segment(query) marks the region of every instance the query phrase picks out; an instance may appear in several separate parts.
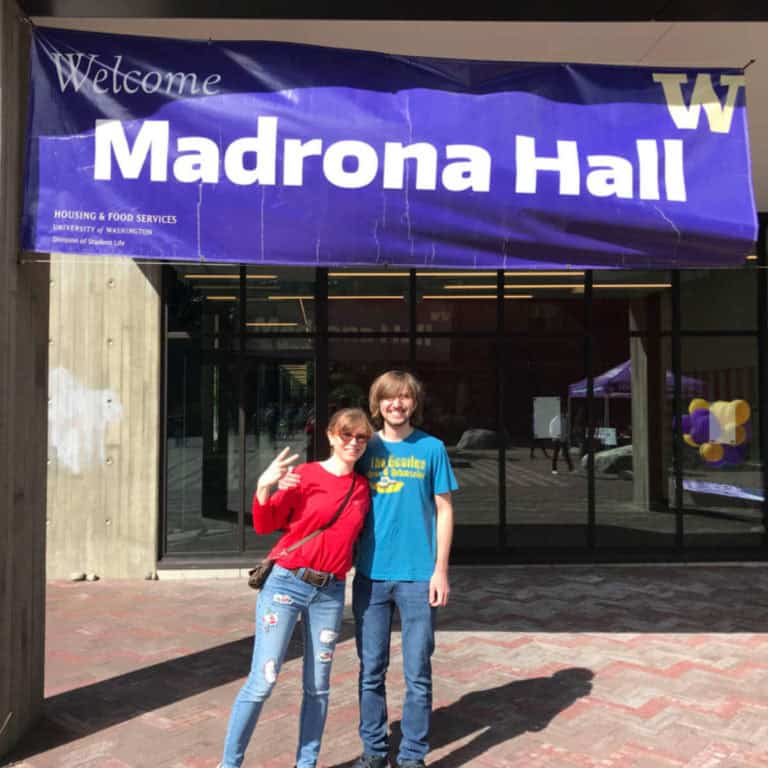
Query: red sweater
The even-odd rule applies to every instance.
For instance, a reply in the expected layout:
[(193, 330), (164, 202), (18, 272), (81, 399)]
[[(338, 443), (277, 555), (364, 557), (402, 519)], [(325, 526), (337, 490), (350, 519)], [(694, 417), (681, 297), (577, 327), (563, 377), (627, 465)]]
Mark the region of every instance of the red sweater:
[[(333, 573), (340, 580), (352, 566), (353, 545), (361, 531), (370, 506), (369, 488), (366, 479), (359, 474), (340, 476), (334, 475), (322, 467), (318, 461), (298, 466), (295, 471), (302, 478), (298, 487), (283, 491), (277, 491), (262, 506), (254, 494), (252, 511), (254, 530), (264, 535), (279, 529), (288, 529), (269, 554), (284, 568), (308, 567), (315, 570)], [(343, 511), (330, 527), (289, 554), (278, 557), (280, 552), (332, 519), (349, 489), (354, 476), (355, 487)]]

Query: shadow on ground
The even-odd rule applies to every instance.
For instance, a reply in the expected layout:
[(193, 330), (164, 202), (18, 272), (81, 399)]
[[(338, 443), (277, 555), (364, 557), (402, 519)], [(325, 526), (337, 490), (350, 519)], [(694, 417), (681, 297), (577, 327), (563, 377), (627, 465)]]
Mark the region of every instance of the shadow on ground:
[[(556, 633), (706, 633), (763, 633), (768, 612), (768, 568), (711, 566), (540, 567), (536, 568), (474, 567), (454, 570), (450, 606), (439, 611), (438, 628), (442, 636), (451, 632), (519, 634)], [(10, 757), (10, 761), (19, 761), (244, 677), (250, 665), (252, 638), (248, 637), (123, 674), (46, 699), (43, 719)], [(468, 742), (437, 763), (442, 768), (453, 768), (502, 741), (540, 726), (589, 690), (588, 671), (574, 668), (547, 678), (517, 681), (498, 688), (467, 694), (455, 703), (435, 711), (433, 737), (436, 746), (466, 737)], [(226, 587), (199, 588), (212, 607)], [(348, 618), (343, 624), (340, 642), (352, 640), (355, 626)], [(286, 661), (302, 655), (298, 632), (289, 648)]]
[[(432, 714), (429, 745), (431, 750), (439, 750), (454, 742), (466, 741), (437, 760), (430, 760), (430, 768), (458, 768), (469, 763), (490, 749), (527, 732), (544, 730), (550, 722), (579, 699), (590, 694), (594, 675), (591, 670), (584, 668), (565, 668), (548, 677), (540, 677), (510, 682), (495, 688), (470, 692), (449, 705), (436, 709)], [(398, 748), (402, 738), (401, 721), (391, 723), (391, 764), (395, 766)], [(352, 768), (355, 760), (333, 766), (335, 768)]]
[[(9, 757), (12, 763), (58, 747), (110, 727), (242, 678), (249, 672), (253, 647), (253, 636), (156, 664), (56, 695), (45, 700), (43, 717)], [(301, 656), (303, 651), (298, 630), (290, 642), (284, 663)], [(342, 627), (339, 643), (354, 638), (354, 624), (347, 620)]]

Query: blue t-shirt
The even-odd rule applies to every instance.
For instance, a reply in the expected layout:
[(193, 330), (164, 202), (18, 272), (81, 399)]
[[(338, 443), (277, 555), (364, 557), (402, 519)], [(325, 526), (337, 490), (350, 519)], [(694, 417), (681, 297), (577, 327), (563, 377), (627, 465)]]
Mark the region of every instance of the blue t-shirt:
[(372, 505), (357, 546), (356, 569), (370, 579), (410, 581), (428, 581), (432, 576), (436, 559), (436, 510), (434, 496), (458, 489), (444, 444), (439, 440), (416, 428), (405, 440), (397, 442), (384, 441), (378, 433), (371, 439), (357, 468), (368, 480), (371, 491)]

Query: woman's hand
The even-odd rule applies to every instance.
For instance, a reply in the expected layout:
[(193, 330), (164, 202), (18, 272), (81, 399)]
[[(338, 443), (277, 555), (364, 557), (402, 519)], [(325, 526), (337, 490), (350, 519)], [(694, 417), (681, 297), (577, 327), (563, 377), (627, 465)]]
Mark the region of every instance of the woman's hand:
[(293, 471), (292, 467), (278, 482), (278, 490), (287, 490), (298, 487), (301, 479), (299, 474)]
[[(293, 487), (298, 484), (299, 476), (293, 472), (293, 464), (299, 459), (299, 454), (295, 453), (289, 456), (290, 447), (287, 446), (276, 456), (267, 468), (263, 471), (258, 480), (257, 487), (257, 492), (260, 502), (263, 503), (260, 497), (268, 492), (277, 484), (280, 488), (287, 487)], [(289, 483), (284, 486), (283, 483)]]

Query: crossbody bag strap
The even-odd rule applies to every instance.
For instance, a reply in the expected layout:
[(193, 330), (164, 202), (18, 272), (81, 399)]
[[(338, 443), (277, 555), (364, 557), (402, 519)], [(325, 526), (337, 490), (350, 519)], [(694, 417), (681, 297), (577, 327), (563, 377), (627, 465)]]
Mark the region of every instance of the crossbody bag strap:
[(347, 504), (353, 492), (356, 482), (356, 475), (354, 471), (352, 473), (352, 481), (346, 494), (331, 520), (317, 529), (293, 544), (289, 547), (281, 551), (278, 555), (278, 558), (290, 553), (310, 540), (334, 524)]

